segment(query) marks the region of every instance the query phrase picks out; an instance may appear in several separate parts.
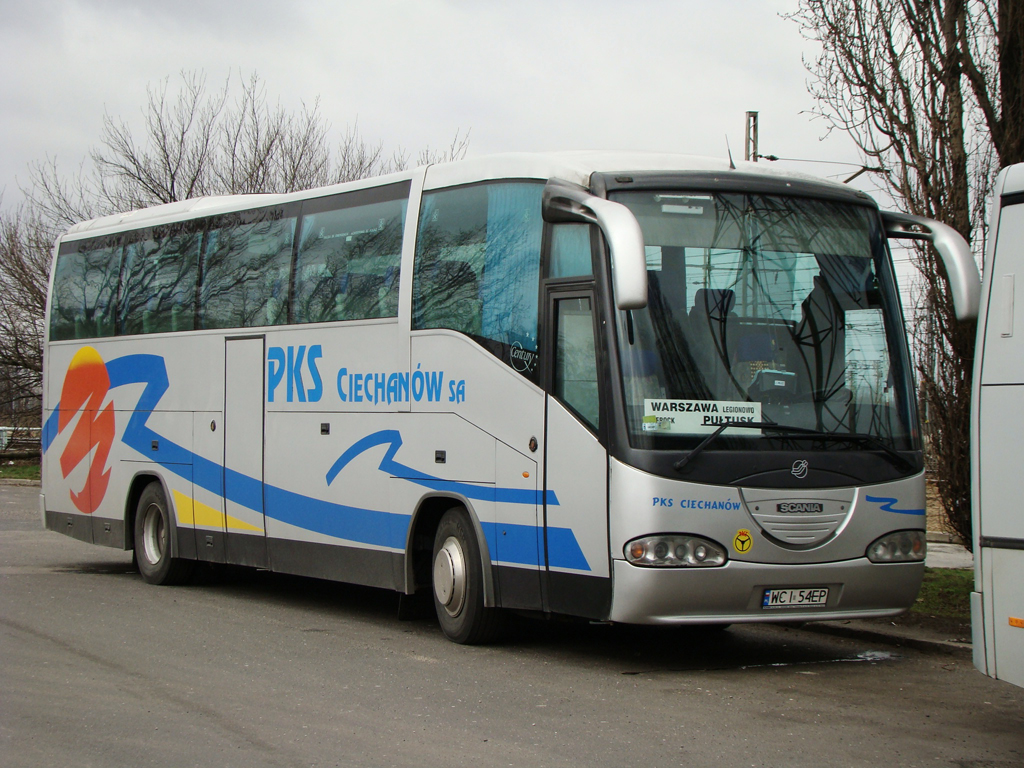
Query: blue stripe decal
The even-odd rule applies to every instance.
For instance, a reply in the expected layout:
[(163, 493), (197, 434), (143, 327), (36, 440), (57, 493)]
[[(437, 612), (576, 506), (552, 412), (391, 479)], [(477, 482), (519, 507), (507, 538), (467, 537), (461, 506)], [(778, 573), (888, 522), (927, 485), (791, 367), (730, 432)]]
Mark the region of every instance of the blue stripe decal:
[(551, 567), (558, 567), (590, 571), (589, 565), (571, 529), (549, 527), (547, 530), (549, 559)]
[[(484, 523), (483, 527), (486, 540), (493, 557), (500, 562), (528, 565), (539, 567), (543, 567), (542, 540), (537, 539), (542, 530), (535, 526), (500, 523)], [(548, 528), (548, 547), (552, 567), (589, 571), (590, 567), (575, 537), (570, 529), (562, 528)]]
[(267, 484), (266, 489), (267, 516), (304, 529), (351, 541), (402, 550), (406, 544), (406, 534), (412, 515), (403, 515), (348, 506), (312, 498)]
[(897, 509), (893, 506), (899, 503), (898, 499), (889, 497), (883, 497), (865, 496), (866, 501), (872, 503), (876, 503), (881, 505), (881, 510), (893, 513), (909, 515), (921, 516), (925, 515), (925, 509)]
[(488, 523), (482, 525), (492, 558), (498, 561), (539, 567), (541, 563), (541, 552), (542, 542), (538, 541), (539, 529), (534, 526)]
[[(215, 495), (259, 512), (264, 507), (266, 517), (325, 535), (374, 546), (404, 550), (411, 516), (333, 503), (266, 484), (196, 454), (147, 427), (149, 417), (170, 386), (163, 357), (147, 354), (125, 355), (106, 363), (111, 389), (132, 384), (145, 385), (121, 438), (125, 445), (174, 474)], [(529, 505), (559, 504), (553, 491), (543, 492), (443, 480), (403, 465), (393, 458), (403, 443), (398, 430), (382, 430), (355, 442), (332, 466), (326, 476), (328, 486), (355, 457), (376, 446), (388, 445), (379, 467), (384, 473), (431, 489), (457, 492), (470, 499)], [(542, 565), (540, 538), (544, 530), (536, 526), (483, 523), (492, 558), (505, 562), (538, 567)], [(547, 528), (549, 566), (590, 571), (590, 567), (571, 528)], [(43, 453), (50, 447), (57, 433), (59, 405), (45, 422), (42, 441)], [(158, 440), (159, 450), (153, 453), (152, 442)]]
[(356, 457), (371, 448), (382, 445), (389, 446), (379, 465), (380, 470), (394, 476), (434, 490), (440, 490), (458, 493), (468, 498), (495, 502), (540, 505), (544, 503), (555, 506), (559, 503), (553, 491), (548, 491), (545, 497), (544, 492), (510, 488), (498, 488), (488, 485), (444, 480), (418, 471), (396, 461), (394, 457), (403, 442), (398, 430), (382, 430), (359, 440), (343, 453), (326, 474), (327, 485), (331, 484), (344, 467)]
[(41, 435), (41, 440), (42, 452), (45, 453), (56, 436), (58, 432), (59, 415), (60, 409), (58, 405), (44, 423)]

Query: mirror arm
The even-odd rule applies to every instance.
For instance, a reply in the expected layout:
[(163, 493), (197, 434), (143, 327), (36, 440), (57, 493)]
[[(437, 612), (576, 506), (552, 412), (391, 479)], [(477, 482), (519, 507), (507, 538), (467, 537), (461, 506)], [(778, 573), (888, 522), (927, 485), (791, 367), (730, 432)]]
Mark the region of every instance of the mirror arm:
[(959, 232), (945, 224), (923, 217), (893, 212), (882, 212), (887, 238), (894, 239), (926, 240), (932, 243), (942, 260), (949, 283), (958, 320), (977, 319), (980, 299), (980, 280), (979, 271), (969, 246)]
[(543, 219), (550, 223), (587, 223), (597, 225), (603, 233), (611, 254), (613, 282), (617, 307), (624, 310), (645, 308), (647, 301), (647, 283), (646, 260), (642, 230), (633, 213), (624, 205), (594, 196), (579, 186), (553, 179), (545, 186), (542, 205)]

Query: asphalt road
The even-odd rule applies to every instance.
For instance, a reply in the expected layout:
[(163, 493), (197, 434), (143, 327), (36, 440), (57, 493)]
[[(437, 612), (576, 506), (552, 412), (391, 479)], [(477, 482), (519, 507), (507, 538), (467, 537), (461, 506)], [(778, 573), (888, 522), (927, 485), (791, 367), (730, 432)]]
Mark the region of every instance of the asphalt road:
[(447, 641), (432, 620), (398, 621), (396, 596), (386, 592), (251, 571), (235, 571), (196, 587), (148, 587), (131, 568), (131, 554), (84, 544), (40, 529), (35, 488), (0, 486), (0, 766), (475, 766), (942, 766), (1004, 768), (1024, 766), (1024, 691), (978, 674), (967, 655), (931, 654), (775, 626), (743, 626), (716, 633), (536, 622), (519, 623), (508, 641), (491, 647), (460, 647)]

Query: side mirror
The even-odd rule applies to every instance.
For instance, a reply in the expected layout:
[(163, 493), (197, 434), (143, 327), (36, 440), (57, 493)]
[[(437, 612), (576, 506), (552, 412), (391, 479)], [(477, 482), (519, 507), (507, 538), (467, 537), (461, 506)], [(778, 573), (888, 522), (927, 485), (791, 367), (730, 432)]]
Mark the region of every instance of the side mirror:
[(643, 234), (636, 218), (626, 206), (592, 195), (581, 187), (559, 180), (550, 180), (545, 187), (542, 202), (543, 219), (550, 223), (595, 223), (601, 230), (608, 244), (611, 255), (613, 287), (618, 308), (625, 310), (644, 308), (647, 304), (647, 272)]
[(927, 218), (894, 212), (882, 212), (887, 238), (926, 240), (932, 243), (942, 260), (950, 286), (956, 314), (959, 320), (975, 319), (978, 315), (981, 285), (979, 271), (969, 246), (962, 236), (952, 227)]

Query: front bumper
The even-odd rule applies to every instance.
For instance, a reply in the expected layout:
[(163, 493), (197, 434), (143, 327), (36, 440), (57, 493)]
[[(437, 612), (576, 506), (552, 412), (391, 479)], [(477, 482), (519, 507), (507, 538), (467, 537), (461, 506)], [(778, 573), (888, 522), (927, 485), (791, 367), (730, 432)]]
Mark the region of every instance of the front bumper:
[[(609, 620), (616, 622), (635, 624), (678, 624), (801, 621), (895, 616), (911, 606), (916, 598), (924, 573), (924, 563), (875, 564), (863, 558), (843, 562), (800, 565), (779, 565), (732, 561), (718, 568), (651, 568), (634, 566), (623, 560), (613, 560), (613, 599)], [(765, 588), (829, 588), (827, 603), (818, 607), (765, 609), (761, 605)]]

